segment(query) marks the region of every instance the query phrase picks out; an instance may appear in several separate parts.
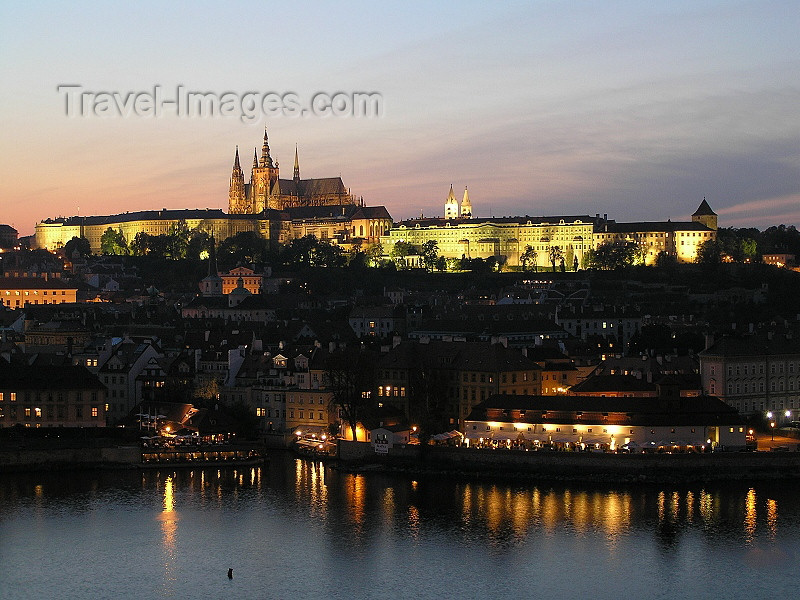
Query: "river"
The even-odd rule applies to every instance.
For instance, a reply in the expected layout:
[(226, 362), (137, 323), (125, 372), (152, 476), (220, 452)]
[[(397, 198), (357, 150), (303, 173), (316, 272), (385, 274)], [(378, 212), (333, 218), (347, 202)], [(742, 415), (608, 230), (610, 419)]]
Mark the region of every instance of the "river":
[(800, 484), (769, 482), (687, 486), (542, 484), (403, 477), (378, 473), (344, 474), (318, 463), (276, 453), (264, 468), (68, 472), (0, 475), (0, 599), (138, 599), (449, 598), (644, 599), (793, 597), (798, 586), (794, 570), (800, 563)]

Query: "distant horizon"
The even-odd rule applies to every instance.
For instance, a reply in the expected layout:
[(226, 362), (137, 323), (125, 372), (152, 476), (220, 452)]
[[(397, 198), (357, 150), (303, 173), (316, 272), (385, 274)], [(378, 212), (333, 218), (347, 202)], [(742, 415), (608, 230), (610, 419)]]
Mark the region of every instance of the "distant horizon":
[[(396, 220), (440, 214), (450, 185), (461, 192), (467, 185), (477, 215), (610, 214), (619, 222), (687, 219), (705, 196), (724, 226), (763, 228), (800, 223), (800, 60), (800, 4), (786, 0), (665, 0), (644, 4), (629, 0), (562, 4), (551, 0), (513, 0), (489, 7), (476, 0), (451, 5), (410, 0), (401, 7), (356, 1), (333, 7), (315, 0), (269, 5), (246, 0), (224, 5), (200, 2), (194, 10), (147, 1), (143, 7), (112, 1), (101, 6), (79, 0), (66, 6), (7, 3), (0, 6), (1, 73), (6, 84), (0, 94), (5, 133), (0, 139), (0, 221), (30, 236), (37, 222), (62, 215), (105, 215), (170, 207), (227, 208), (230, 169), (237, 144), (247, 178), (253, 148), (259, 148), (266, 124), (273, 156), (290, 176), (297, 146), (302, 178), (338, 177), (370, 206), (384, 205)], [(30, 36), (32, 30), (49, 31), (48, 36)]]

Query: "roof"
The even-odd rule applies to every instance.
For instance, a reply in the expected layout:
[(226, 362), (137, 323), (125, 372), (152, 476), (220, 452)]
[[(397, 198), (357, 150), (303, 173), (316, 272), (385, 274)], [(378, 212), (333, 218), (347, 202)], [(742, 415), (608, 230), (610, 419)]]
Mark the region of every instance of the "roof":
[(698, 356), (722, 356), (726, 357), (741, 356), (754, 356), (800, 354), (800, 339), (783, 335), (775, 335), (770, 339), (769, 335), (747, 335), (743, 336), (724, 336), (718, 339), (708, 348), (700, 352)]
[(571, 387), (569, 392), (578, 394), (583, 393), (617, 391), (621, 392), (636, 391), (646, 391), (653, 392), (657, 390), (655, 384), (632, 376), (616, 375), (595, 375)]
[(97, 377), (82, 366), (67, 366), (40, 364), (34, 366), (22, 364), (9, 365), (0, 359), (0, 389), (29, 390), (43, 391), (50, 390), (66, 390), (105, 389)]
[[(509, 420), (531, 423), (544, 423), (576, 419), (578, 413), (606, 414), (610, 413), (625, 414), (631, 424), (740, 424), (742, 420), (737, 411), (716, 397), (702, 396), (680, 399), (679, 408), (672, 408), (660, 398), (574, 396), (507, 395), (496, 394), (475, 406), (466, 421), (487, 421), (487, 411), (501, 410)], [(511, 411), (520, 411), (520, 416), (516, 418), (511, 416)], [(589, 414), (585, 414), (585, 423), (593, 421)]]
[(43, 224), (87, 225), (110, 225), (120, 223), (144, 220), (167, 220), (214, 219), (249, 220), (262, 218), (275, 219), (280, 218), (280, 212), (275, 210), (267, 210), (258, 214), (225, 213), (220, 209), (164, 209), (162, 210), (151, 210), (128, 212), (114, 215), (96, 216), (83, 216), (61, 217), (42, 221)]
[(408, 228), (425, 227), (444, 227), (447, 223), (451, 226), (467, 225), (476, 226), (484, 224), (525, 224), (529, 222), (532, 224), (555, 225), (559, 224), (563, 221), (566, 225), (578, 223), (590, 225), (594, 224), (597, 218), (587, 215), (553, 216), (545, 216), (533, 217), (526, 215), (524, 216), (496, 217), (480, 217), (445, 219), (440, 217), (411, 219), (399, 222), (396, 226), (404, 226)]
[(713, 230), (699, 222), (692, 221), (690, 222), (654, 221), (656, 222), (637, 222), (621, 223), (611, 222), (606, 225), (602, 225), (596, 230), (599, 234), (605, 232), (612, 233), (658, 232), (693, 231), (701, 231), (705, 232)]
[(23, 277), (0, 277), (0, 289), (73, 289), (77, 290), (77, 286), (68, 284), (57, 278)]
[(696, 211), (694, 212), (692, 216), (717, 216), (717, 214), (712, 210), (710, 206), (704, 197), (703, 200)]
[(317, 195), (347, 195), (347, 191), (340, 176), (330, 178), (308, 179), (302, 179), (297, 183), (291, 179), (279, 179), (277, 183), (278, 187), (278, 193), (282, 195), (292, 195), (305, 197), (309, 197)]

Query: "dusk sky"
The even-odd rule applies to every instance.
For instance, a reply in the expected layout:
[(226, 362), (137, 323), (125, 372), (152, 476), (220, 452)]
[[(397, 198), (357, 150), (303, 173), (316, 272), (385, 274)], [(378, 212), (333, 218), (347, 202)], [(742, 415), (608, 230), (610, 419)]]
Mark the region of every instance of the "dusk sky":
[[(266, 125), (282, 176), (290, 179), (296, 143), (303, 178), (338, 176), (369, 205), (385, 205), (395, 219), (440, 215), (451, 182), (459, 198), (467, 185), (477, 216), (607, 214), (618, 221), (688, 219), (705, 195), (723, 226), (800, 225), (800, 4), (795, 0), (757, 2), (674, 0), (667, 2), (421, 2), (381, 3), (271, 2), (3, 3), (0, 9), (0, 113), (3, 125), (0, 140), (0, 220), (27, 236), (42, 218), (165, 208), (227, 208), (228, 186), (235, 147), (238, 143), (246, 176)], [(235, 116), (67, 116), (59, 85), (74, 84), (92, 92), (145, 93), (160, 85), (168, 96), (180, 85), (193, 92), (295, 92), (304, 106), (316, 92), (379, 92), (383, 101), (382, 117), (262, 116), (248, 123)]]

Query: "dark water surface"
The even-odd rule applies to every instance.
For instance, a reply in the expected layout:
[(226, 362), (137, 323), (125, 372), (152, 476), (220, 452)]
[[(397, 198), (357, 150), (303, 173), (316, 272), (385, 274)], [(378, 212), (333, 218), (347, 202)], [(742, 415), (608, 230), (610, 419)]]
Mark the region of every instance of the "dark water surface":
[(265, 468), (137, 471), (0, 475), (0, 599), (322, 598), (453, 598), (642, 599), (799, 597), (800, 590), (800, 486), (796, 482), (697, 486), (600, 486), (515, 484), (338, 473), (319, 464), (277, 454)]

